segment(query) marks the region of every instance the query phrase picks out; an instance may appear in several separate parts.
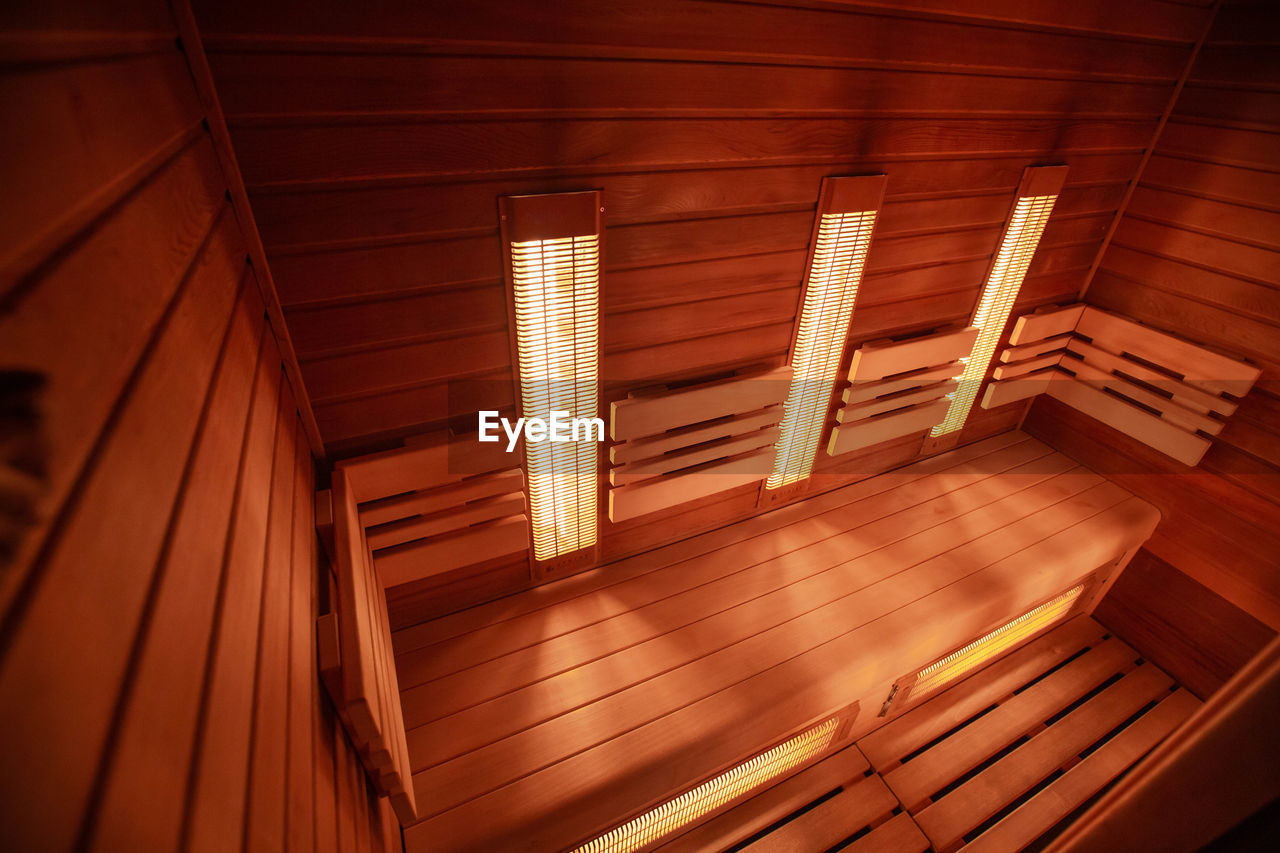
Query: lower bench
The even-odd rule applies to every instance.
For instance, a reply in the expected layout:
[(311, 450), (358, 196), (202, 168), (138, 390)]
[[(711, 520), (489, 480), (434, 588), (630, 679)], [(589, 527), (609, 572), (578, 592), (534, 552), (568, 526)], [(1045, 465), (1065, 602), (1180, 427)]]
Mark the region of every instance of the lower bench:
[[(405, 829), (406, 849), (634, 849), (604, 843), (618, 827), (643, 824), (679, 796), (687, 806), (696, 790), (831, 718), (837, 730), (805, 763), (821, 759), (875, 727), (882, 705), (895, 715), (927, 699), (917, 674), (939, 661), (970, 660), (966, 647), (989, 632), (1023, 643), (1026, 623), (997, 631), (1030, 610), (1053, 613), (1036, 631), (1090, 610), (1159, 520), (1156, 509), (1026, 435), (1012, 432), (693, 538), (489, 604), (396, 632), (393, 640), (420, 822)], [(737, 801), (720, 799), (706, 814), (689, 813), (684, 831)], [(1069, 606), (1052, 605), (1072, 589)]]

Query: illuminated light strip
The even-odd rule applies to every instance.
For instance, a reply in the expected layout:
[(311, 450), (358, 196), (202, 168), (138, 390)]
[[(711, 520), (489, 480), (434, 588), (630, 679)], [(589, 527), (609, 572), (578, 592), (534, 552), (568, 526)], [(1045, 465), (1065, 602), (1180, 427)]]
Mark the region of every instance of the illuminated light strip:
[(775, 778), (817, 756), (829, 746), (838, 728), (839, 718), (833, 717), (762, 754), (734, 767), (678, 797), (626, 823), (578, 848), (574, 853), (621, 853), (638, 850), (736, 799), (741, 798)]
[(1023, 180), (1023, 189), (1030, 189), (1037, 184), (1053, 186), (1053, 193), (1033, 194), (1027, 191), (1020, 192), (986, 283), (978, 307), (970, 324), (980, 330), (970, 355), (961, 360), (965, 367), (956, 390), (949, 395), (951, 402), (944, 418), (930, 433), (934, 437), (957, 431), (963, 427), (975, 400), (1053, 207), (1065, 176), (1065, 167), (1042, 167), (1027, 170)]
[(961, 677), (1060, 619), (1070, 610), (1085, 588), (1085, 584), (1080, 584), (998, 628), (920, 671), (910, 693), (912, 699), (920, 698)]
[(868, 209), (821, 213), (814, 243), (802, 310), (791, 361), (793, 376), (781, 423), (773, 471), (766, 481), (766, 489), (775, 489), (809, 478), (826, 424), (830, 398), (838, 372), (884, 186), (883, 175), (869, 178), (835, 178), (824, 182), (822, 210), (845, 196), (849, 202), (871, 202)]
[[(507, 217), (527, 221), (503, 225), (508, 238), (522, 417), (550, 421), (552, 412), (566, 412), (570, 418), (594, 418), (598, 416), (599, 290), (600, 244), (595, 217), (599, 199), (594, 192), (507, 199)], [(589, 439), (564, 442), (525, 441), (525, 449), (534, 557), (541, 562), (594, 545), (597, 539), (597, 443)], [(509, 239), (560, 226), (580, 231), (595, 227), (597, 232), (531, 239)]]

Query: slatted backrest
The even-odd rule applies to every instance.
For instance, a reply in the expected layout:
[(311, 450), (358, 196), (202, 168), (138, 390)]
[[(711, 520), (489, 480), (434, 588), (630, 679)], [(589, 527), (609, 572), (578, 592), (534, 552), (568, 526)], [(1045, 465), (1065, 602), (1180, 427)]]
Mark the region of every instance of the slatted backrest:
[(505, 441), (483, 444), (474, 436), (453, 436), (439, 432), (408, 440), (405, 447), (340, 462), (337, 466), (347, 477), (357, 504), (357, 514), (382, 582), (388, 587), (415, 581), (528, 549), (529, 529), (519, 448), (507, 454)]
[(837, 425), (833, 429), (828, 445), (829, 455), (837, 455), (929, 428), (941, 422), (947, 411), (947, 395), (956, 390), (956, 377), (965, 370), (961, 360), (970, 352), (979, 331), (974, 326), (900, 341), (876, 341), (865, 344), (854, 353), (848, 377), (851, 384), (841, 395), (845, 405), (836, 412)]
[(407, 825), (416, 820), (416, 808), (385, 597), (358, 521), (357, 505), (347, 473), (340, 469), (334, 471), (332, 488), (333, 502), (334, 568), (337, 590), (336, 612), (320, 619), (318, 646), (322, 653), (320, 665), (340, 716), (377, 790), (389, 798), (402, 824)]
[(609, 518), (619, 522), (765, 478), (772, 469), (775, 444), (791, 377), (789, 366), (672, 390), (656, 389), (615, 402), (611, 408), (611, 434), (616, 443), (611, 449)]
[(1196, 466), (1211, 444), (1208, 436), (1217, 435), (1238, 405), (1226, 395), (1239, 398), (1247, 394), (1260, 374), (1259, 368), (1091, 306), (1077, 305), (1020, 317), (981, 405), (988, 409), (1044, 392), (1188, 465)]

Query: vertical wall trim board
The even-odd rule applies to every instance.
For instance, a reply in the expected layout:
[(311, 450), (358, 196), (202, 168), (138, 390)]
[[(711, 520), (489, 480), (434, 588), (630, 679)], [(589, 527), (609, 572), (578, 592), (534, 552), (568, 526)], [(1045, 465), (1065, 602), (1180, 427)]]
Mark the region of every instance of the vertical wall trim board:
[(1082, 284), (1076, 299), (1083, 302), (1116, 231), (1120, 224), (1165, 128), (1175, 108), (1201, 49), (1205, 43), (1215, 22), (1223, 0), (1215, 0), (1207, 13), (1207, 20), (1201, 33), (1194, 45), (1176, 82), (1167, 104), (1145, 149), (1133, 176), (1128, 185)]
[(295, 349), (288, 331), (261, 237), (254, 217), (217, 94), (197, 24), (188, 0), (169, 0), (196, 90), (205, 109), (208, 128), (231, 198), (272, 330), (278, 344), (286, 375), (293, 390), (294, 401), (307, 433), (313, 456), (324, 459), (325, 451), (318, 424), (307, 393)]

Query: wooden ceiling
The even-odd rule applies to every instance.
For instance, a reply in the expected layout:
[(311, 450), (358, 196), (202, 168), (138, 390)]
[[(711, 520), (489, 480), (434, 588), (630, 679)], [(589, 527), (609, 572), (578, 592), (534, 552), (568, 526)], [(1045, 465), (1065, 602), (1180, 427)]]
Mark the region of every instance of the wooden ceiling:
[[(1069, 178), (1022, 292), (1019, 309), (1076, 297), (1210, 14), (1209, 3), (1165, 0), (826, 2), (620, 2), (407, 4), (374, 12), (356, 4), (196, 2), (195, 7), (217, 88), (326, 447), (336, 457), (387, 445), (444, 419), (449, 379), (510, 377), (496, 200), (500, 194), (602, 188), (607, 208), (601, 371), (609, 397), (648, 384), (785, 361), (821, 177), (885, 171), (889, 186), (851, 331), (851, 343), (968, 320), (1020, 174), (1029, 163), (1067, 163)], [(1010, 426), (1022, 412), (983, 414)]]

